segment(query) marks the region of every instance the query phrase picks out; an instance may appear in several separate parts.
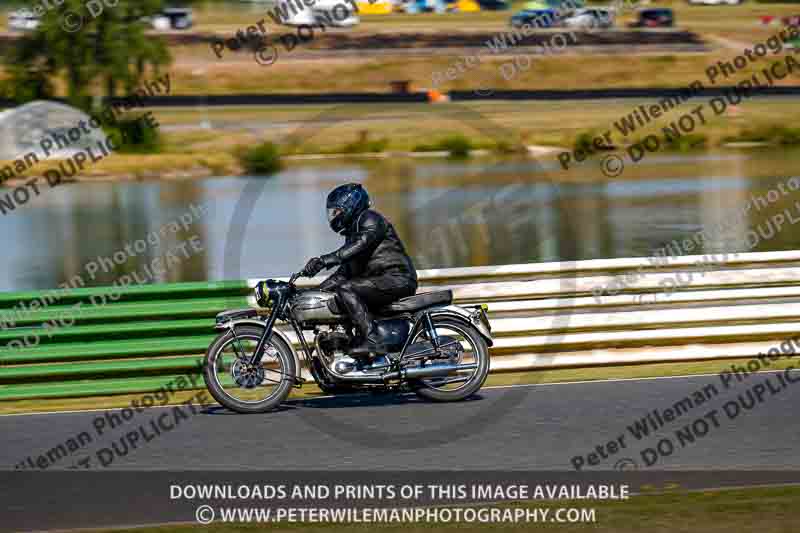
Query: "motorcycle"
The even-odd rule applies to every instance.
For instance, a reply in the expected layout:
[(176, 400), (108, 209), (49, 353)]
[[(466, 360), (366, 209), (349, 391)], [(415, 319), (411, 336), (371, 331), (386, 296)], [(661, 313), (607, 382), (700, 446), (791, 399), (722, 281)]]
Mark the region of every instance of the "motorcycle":
[[(374, 312), (377, 330), (383, 349), (377, 354), (353, 356), (347, 352), (357, 341), (354, 326), (338, 304), (335, 293), (295, 286), (297, 279), (306, 273), (301, 272), (292, 275), (289, 281), (270, 279), (256, 285), (256, 302), (269, 313), (262, 317), (256, 308), (230, 310), (217, 314), (215, 327), (222, 332), (210, 345), (205, 356), (204, 379), (209, 392), (222, 405), (238, 413), (261, 413), (274, 409), (286, 400), (293, 386), (299, 388), (308, 381), (302, 376), (300, 360), (290, 332), (275, 327), (278, 320), (287, 322), (301, 348), (306, 369), (321, 390), (329, 395), (368, 391), (413, 392), (425, 399), (444, 402), (462, 400), (476, 393), (487, 379), (490, 363), (489, 348), (493, 343), (486, 305), (462, 306), (452, 305), (452, 291), (448, 290), (421, 293), (402, 299)], [(313, 340), (309, 341), (303, 333), (313, 331)]]

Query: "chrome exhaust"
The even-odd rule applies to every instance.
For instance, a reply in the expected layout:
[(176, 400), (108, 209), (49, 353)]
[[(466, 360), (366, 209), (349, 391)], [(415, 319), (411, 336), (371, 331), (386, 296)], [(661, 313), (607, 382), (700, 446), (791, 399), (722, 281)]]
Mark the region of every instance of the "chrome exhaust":
[(477, 369), (478, 363), (471, 363), (467, 364), (460, 364), (454, 365), (452, 364), (410, 368), (382, 374), (383, 380), (400, 379), (414, 379), (434, 377), (441, 377), (446, 376), (454, 372), (465, 370), (472, 370)]
[(478, 367), (477, 363), (470, 363), (468, 364), (445, 364), (432, 366), (408, 368), (381, 374), (356, 372), (345, 374), (338, 373), (329, 367), (327, 369), (338, 381), (347, 382), (352, 382), (368, 384), (376, 384), (391, 380), (420, 379), (420, 378), (441, 377), (447, 376), (454, 372), (468, 370), (474, 370)]
[(330, 367), (326, 367), (328, 372), (338, 381), (368, 384), (378, 384), (383, 382), (383, 378), (382, 374), (376, 373), (365, 373), (361, 371), (356, 371), (346, 374), (340, 374)]

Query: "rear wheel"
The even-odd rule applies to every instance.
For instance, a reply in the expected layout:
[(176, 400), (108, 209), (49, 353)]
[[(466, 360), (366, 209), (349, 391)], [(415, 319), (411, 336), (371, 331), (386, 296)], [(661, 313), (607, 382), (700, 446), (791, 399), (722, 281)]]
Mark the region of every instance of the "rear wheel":
[[(484, 339), (474, 326), (465, 321), (448, 318), (432, 319), (437, 336), (442, 340), (441, 348), (449, 357), (426, 361), (424, 366), (433, 366), (447, 364), (476, 364), (476, 369), (456, 371), (445, 377), (438, 377), (415, 380), (416, 394), (423, 398), (435, 401), (446, 402), (463, 400), (477, 392), (483, 385), (488, 375), (490, 362), (488, 347)], [(412, 342), (430, 341), (425, 330), (416, 334)]]
[(241, 413), (262, 413), (275, 408), (286, 399), (289, 394), (296, 375), (295, 360), (290, 346), (280, 337), (274, 334), (264, 348), (259, 364), (249, 365), (249, 359), (253, 354), (265, 327), (246, 325), (232, 329), (216, 338), (209, 347), (205, 357), (204, 379), (208, 390), (219, 403), (232, 410)]

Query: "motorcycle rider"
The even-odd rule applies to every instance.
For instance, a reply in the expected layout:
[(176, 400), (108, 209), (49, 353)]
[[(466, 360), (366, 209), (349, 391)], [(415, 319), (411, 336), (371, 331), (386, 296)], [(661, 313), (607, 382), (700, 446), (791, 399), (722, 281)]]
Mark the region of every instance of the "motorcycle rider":
[(305, 275), (314, 276), (324, 269), (339, 266), (335, 273), (322, 282), (319, 289), (335, 292), (341, 308), (348, 314), (360, 335), (361, 343), (349, 351), (354, 355), (384, 353), (377, 334), (371, 311), (391, 303), (403, 297), (414, 295), (418, 286), (416, 270), (392, 224), (378, 212), (370, 209), (370, 200), (367, 191), (359, 184), (351, 183), (336, 187), (327, 197), (327, 214), (330, 227), (334, 231), (345, 236), (345, 243), (338, 250), (309, 260), (304, 270)]

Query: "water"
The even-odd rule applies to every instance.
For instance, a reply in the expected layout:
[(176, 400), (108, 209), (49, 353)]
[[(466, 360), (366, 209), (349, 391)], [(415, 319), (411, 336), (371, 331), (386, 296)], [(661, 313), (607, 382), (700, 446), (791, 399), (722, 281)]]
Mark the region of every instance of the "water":
[[(725, 235), (714, 235), (691, 253), (786, 250), (800, 248), (800, 234), (789, 220), (770, 239), (767, 220), (787, 208), (800, 220), (800, 211), (793, 210), (797, 194), (789, 190), (787, 171), (764, 175), (765, 165), (736, 154), (719, 158), (652, 158), (646, 179), (554, 184), (543, 180), (530, 161), (456, 163), (432, 160), (375, 164), (359, 163), (296, 166), (270, 179), (231, 177), (190, 181), (136, 182), (68, 185), (49, 190), (1, 219), (5, 230), (0, 237), (6, 259), (0, 267), (1, 290), (49, 289), (78, 276), (88, 286), (109, 285), (125, 274), (136, 273), (141, 282), (166, 282), (258, 278), (288, 274), (301, 268), (309, 257), (335, 249), (342, 240), (327, 228), (324, 206), (325, 195), (336, 183), (362, 181), (373, 194), (375, 205), (393, 222), (419, 268), (489, 265), (566, 260), (645, 256), (674, 239), (681, 240), (723, 224)], [(751, 211), (744, 220), (730, 215), (774, 188), (773, 203)], [(209, 209), (185, 229), (167, 225), (190, 212), (190, 205), (206, 205)], [(778, 193), (779, 183), (789, 194)]]

